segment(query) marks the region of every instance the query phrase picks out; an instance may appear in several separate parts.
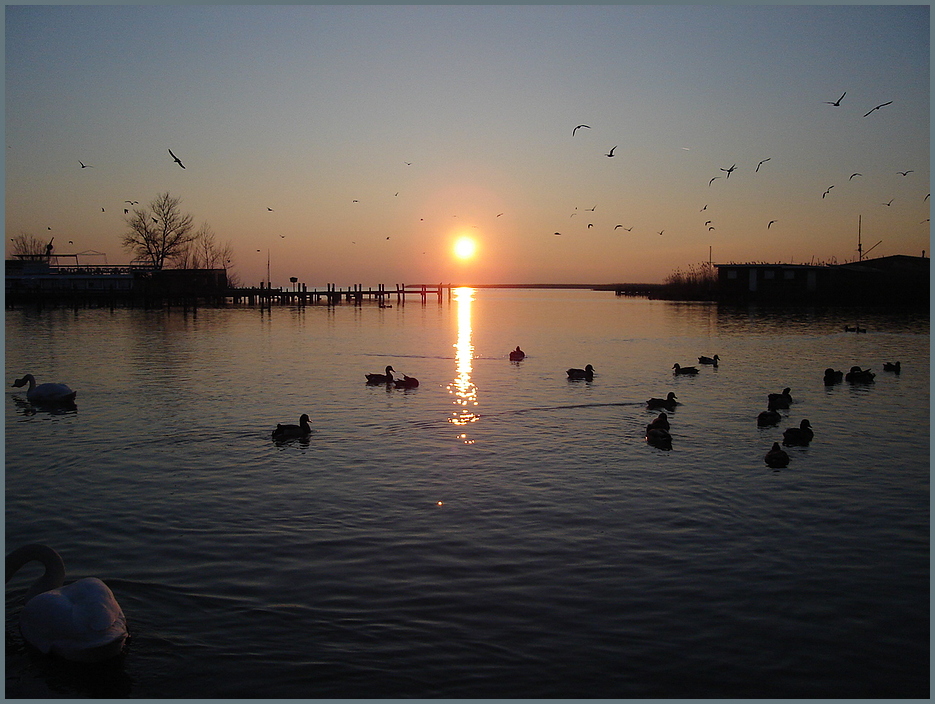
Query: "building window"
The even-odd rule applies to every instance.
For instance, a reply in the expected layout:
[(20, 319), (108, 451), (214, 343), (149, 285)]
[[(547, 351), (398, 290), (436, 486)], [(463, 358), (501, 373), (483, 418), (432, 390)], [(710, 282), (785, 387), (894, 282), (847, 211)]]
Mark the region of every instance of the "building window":
[(784, 273), (784, 279), (788, 280), (792, 280), (795, 279), (795, 271), (793, 270), (786, 270)]
[(728, 270), (727, 273), (727, 278), (730, 280), (735, 280), (738, 278), (738, 274), (737, 270)]
[(764, 278), (767, 279), (773, 279), (775, 276), (775, 271), (771, 270), (765, 270), (764, 273)]

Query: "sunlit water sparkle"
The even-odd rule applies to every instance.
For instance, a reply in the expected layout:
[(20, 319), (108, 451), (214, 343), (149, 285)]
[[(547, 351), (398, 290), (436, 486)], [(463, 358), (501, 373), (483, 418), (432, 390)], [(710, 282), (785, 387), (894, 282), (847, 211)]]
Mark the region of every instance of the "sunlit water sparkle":
[[(927, 697), (929, 655), (929, 316), (860, 312), (866, 336), (843, 333), (857, 312), (740, 310), (622, 298), (595, 291), (475, 291), (437, 304), (259, 309), (7, 311), (6, 548), (42, 541), (62, 552), (70, 579), (94, 575), (107, 580), (129, 617), (131, 640), (122, 661), (92, 673), (38, 656), (24, 646), (15, 623), (25, 588), (38, 569), (7, 584), (7, 696), (252, 697)], [(34, 412), (9, 382), (27, 372), (78, 389), (76, 413)], [(646, 399), (674, 390), (683, 404), (670, 414), (674, 446), (668, 452), (645, 444)], [(788, 469), (769, 470), (762, 457), (784, 429), (808, 417), (817, 435), (809, 447), (791, 449)], [(767, 394), (789, 386), (796, 401), (777, 428), (755, 427)], [(822, 370), (856, 364), (878, 372), (874, 384), (823, 386)], [(365, 386), (364, 375), (389, 365), (421, 381), (417, 390)], [(277, 444), (269, 436), (277, 422), (295, 423), (303, 411), (312, 417), (312, 438)], [(722, 363), (691, 378), (675, 378), (670, 368), (718, 352)], [(593, 382), (566, 380), (565, 369), (591, 363), (598, 370)], [(882, 362), (900, 359), (902, 374), (883, 373)], [(519, 364), (507, 359), (518, 343), (529, 355)]]

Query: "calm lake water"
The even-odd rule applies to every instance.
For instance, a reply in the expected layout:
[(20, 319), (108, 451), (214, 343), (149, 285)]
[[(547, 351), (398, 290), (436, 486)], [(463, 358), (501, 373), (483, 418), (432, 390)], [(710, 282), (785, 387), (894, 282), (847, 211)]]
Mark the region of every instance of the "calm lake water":
[[(440, 303), (261, 309), (6, 311), (6, 548), (43, 541), (63, 554), (69, 580), (96, 575), (110, 584), (128, 617), (131, 637), (122, 659), (98, 668), (74, 667), (26, 648), (16, 625), (24, 591), (41, 569), (22, 570), (6, 588), (6, 697), (533, 697), (929, 697), (930, 340), (928, 315), (859, 311), (866, 335), (842, 332), (858, 319), (856, 310), (755, 310), (621, 298), (593, 291), (477, 290)], [(77, 389), (77, 410), (59, 414), (31, 408), (12, 380), (27, 373)], [(671, 414), (672, 450), (646, 445), (647, 400), (674, 390), (682, 404)], [(762, 457), (783, 431), (805, 417), (816, 431), (810, 447), (791, 447), (788, 469), (769, 469)], [(795, 401), (778, 427), (756, 427), (768, 394), (788, 386)], [(405, 391), (364, 385), (364, 375), (388, 366), (421, 380), (419, 388)], [(314, 430), (310, 440), (275, 443), (270, 430), (308, 412)], [(824, 386), (823, 370), (872, 367), (874, 384)], [(673, 377), (672, 366), (717, 353), (722, 363), (693, 377)], [(591, 363), (598, 373), (591, 381), (567, 381), (565, 369)], [(507, 359), (517, 344), (529, 354), (520, 364)], [(883, 372), (883, 363), (898, 360), (902, 374)]]

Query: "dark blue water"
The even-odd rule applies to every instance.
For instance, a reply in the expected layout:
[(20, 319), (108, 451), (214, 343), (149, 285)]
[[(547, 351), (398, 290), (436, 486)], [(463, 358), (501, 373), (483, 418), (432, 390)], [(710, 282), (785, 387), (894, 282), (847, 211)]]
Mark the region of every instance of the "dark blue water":
[[(24, 644), (15, 623), (25, 589), (40, 570), (24, 571), (6, 586), (7, 696), (244, 697), (928, 697), (929, 688), (929, 316), (861, 312), (867, 335), (845, 334), (855, 311), (752, 311), (621, 298), (592, 291), (482, 291), (440, 305), (366, 306), (181, 311), (99, 310), (7, 311), (7, 383), (27, 372), (77, 388), (77, 411), (56, 415), (29, 407), (21, 390), (8, 388), (6, 418), (6, 547), (44, 541), (62, 553), (71, 579), (98, 575), (111, 586), (129, 619), (131, 639), (121, 660), (90, 672), (35, 653)], [(671, 415), (673, 449), (655, 449), (645, 442), (646, 399), (674, 390), (682, 403)], [(817, 435), (809, 447), (789, 449), (789, 468), (769, 470), (762, 457), (783, 430), (808, 417)], [(364, 386), (364, 376), (389, 364), (422, 382), (410, 392)], [(796, 401), (776, 428), (756, 427), (768, 394), (789, 386)], [(824, 387), (822, 371), (857, 364), (878, 372), (874, 384)], [(293, 422), (309, 412), (314, 430), (309, 442), (273, 443), (268, 435), (277, 422)], [(670, 367), (718, 352), (722, 363), (691, 378), (675, 378)], [(568, 382), (564, 370), (592, 363), (598, 372), (593, 381)], [(517, 365), (506, 356), (518, 343), (529, 355)], [(883, 362), (900, 359), (901, 375), (881, 371)]]

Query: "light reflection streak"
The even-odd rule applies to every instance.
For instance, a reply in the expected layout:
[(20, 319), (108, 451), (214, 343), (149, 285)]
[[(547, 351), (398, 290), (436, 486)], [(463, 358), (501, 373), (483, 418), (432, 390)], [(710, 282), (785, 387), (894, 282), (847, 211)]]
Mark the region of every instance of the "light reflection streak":
[[(471, 379), (473, 352), (471, 316), (471, 310), (475, 289), (464, 287), (454, 290), (454, 298), (457, 304), (458, 336), (455, 346), (456, 371), (457, 375), (447, 388), (454, 397), (455, 409), (448, 420), (458, 426), (465, 426), (478, 420), (480, 416), (472, 410), (478, 405), (477, 396), (477, 389)], [(466, 444), (473, 444), (473, 440), (463, 430), (457, 438)]]

